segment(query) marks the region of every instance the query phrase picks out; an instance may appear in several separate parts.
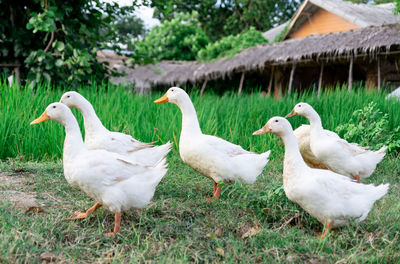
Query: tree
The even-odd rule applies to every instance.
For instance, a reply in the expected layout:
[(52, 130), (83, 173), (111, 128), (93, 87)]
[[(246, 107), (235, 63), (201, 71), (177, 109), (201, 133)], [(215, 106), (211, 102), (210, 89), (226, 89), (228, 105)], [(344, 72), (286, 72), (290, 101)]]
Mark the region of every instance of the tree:
[(121, 8), (116, 4), (104, 3), (99, 0), (74, 0), (70, 1), (52, 0), (0, 0), (0, 67), (0, 73), (9, 75), (13, 70), (18, 76), (20, 72), (22, 79), (27, 79), (32, 86), (43, 78), (52, 83), (62, 83), (66, 85), (76, 85), (80, 83), (86, 83), (92, 79), (103, 80), (106, 72), (102, 65), (97, 62), (96, 52), (105, 45), (104, 41), (117, 36), (111, 28), (112, 21), (122, 14), (132, 10), (134, 6)]
[(195, 12), (191, 14), (187, 13), (178, 13), (169, 21), (164, 21), (160, 26), (155, 26), (143, 40), (144, 41), (137, 41), (135, 47), (136, 47), (132, 56), (135, 62), (143, 64), (163, 60), (194, 60), (198, 52), (208, 44), (209, 40), (205, 34), (199, 26), (199, 22), (197, 18), (197, 13)]
[(113, 25), (115, 29), (116, 33), (118, 37), (117, 39), (109, 39), (109, 42), (115, 45), (122, 44), (128, 47), (126, 49), (131, 51), (134, 49), (133, 44), (133, 40), (144, 37), (147, 31), (144, 24), (143, 20), (137, 17), (133, 14), (126, 15), (117, 19)]
[(223, 57), (231, 57), (247, 48), (260, 44), (269, 42), (262, 36), (262, 32), (256, 30), (255, 28), (251, 27), (249, 30), (244, 32), (237, 35), (231, 35), (223, 38), (213, 43), (209, 43), (206, 47), (198, 52), (198, 60), (207, 61), (218, 58)]
[(154, 16), (162, 21), (169, 20), (175, 14), (179, 12), (190, 12), (195, 9), (199, 14), (198, 18), (204, 31), (210, 39), (215, 40), (219, 39), (224, 36), (237, 34), (246, 30), (252, 27), (260, 31), (265, 31), (290, 19), (301, 2), (301, 0), (184, 0), (180, 1), (176, 0), (152, 0), (151, 5), (155, 10)]

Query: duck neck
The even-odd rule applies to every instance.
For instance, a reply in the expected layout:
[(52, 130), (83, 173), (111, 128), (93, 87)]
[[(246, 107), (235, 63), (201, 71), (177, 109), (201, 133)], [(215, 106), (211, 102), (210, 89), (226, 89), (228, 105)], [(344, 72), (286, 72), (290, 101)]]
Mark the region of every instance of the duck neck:
[(294, 134), (292, 133), (288, 133), (282, 136), (282, 137), (285, 147), (284, 166), (284, 170), (286, 171), (295, 169), (296, 170), (307, 166), (304, 161), (302, 157), (299, 149), (298, 142)]
[(92, 105), (84, 98), (82, 98), (82, 101), (78, 108), (78, 109), (82, 114), (84, 121), (85, 135), (90, 134), (92, 134), (96, 132), (107, 130), (102, 124), (95, 111)]
[(65, 159), (69, 159), (74, 157), (80, 152), (85, 149), (84, 144), (82, 139), (82, 135), (77, 121), (71, 112), (71, 116), (65, 119), (63, 123), (66, 133), (63, 150), (63, 158)]
[(182, 113), (182, 130), (181, 134), (184, 135), (190, 135), (192, 136), (196, 134), (201, 134), (201, 131), (195, 108), (189, 97), (188, 96), (187, 100), (182, 100), (178, 105)]
[(312, 109), (312, 111), (306, 116), (310, 123), (310, 132), (314, 134), (318, 133), (323, 130), (321, 119), (317, 112), (316, 111)]

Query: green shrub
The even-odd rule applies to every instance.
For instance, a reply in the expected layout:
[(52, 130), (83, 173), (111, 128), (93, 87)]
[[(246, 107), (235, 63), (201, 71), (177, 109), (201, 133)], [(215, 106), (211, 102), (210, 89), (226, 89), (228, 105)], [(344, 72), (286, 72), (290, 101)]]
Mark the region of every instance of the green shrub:
[(231, 57), (235, 55), (235, 54), (255, 45), (266, 43), (269, 42), (262, 36), (262, 32), (256, 30), (255, 28), (251, 27), (249, 30), (235, 36), (231, 35), (223, 38), (213, 43), (208, 44), (205, 49), (200, 50), (198, 54), (198, 60), (207, 61), (218, 58), (223, 57)]
[(356, 142), (363, 146), (370, 146), (371, 149), (378, 149), (385, 145), (388, 146), (388, 151), (391, 152), (400, 150), (400, 126), (395, 128), (392, 130), (389, 129), (389, 117), (387, 113), (383, 114), (377, 107), (376, 102), (370, 102), (368, 105), (361, 109), (356, 109), (353, 113), (349, 123), (344, 124), (337, 126), (336, 131), (340, 134), (347, 140), (350, 142)]
[(161, 25), (154, 27), (150, 32), (143, 40), (136, 43), (133, 53), (131, 56), (135, 63), (144, 64), (152, 62), (156, 62), (162, 60), (194, 60), (198, 51), (205, 47), (209, 41), (207, 37), (199, 25), (196, 11), (191, 14), (187, 13), (177, 13), (172, 20), (166, 21)]

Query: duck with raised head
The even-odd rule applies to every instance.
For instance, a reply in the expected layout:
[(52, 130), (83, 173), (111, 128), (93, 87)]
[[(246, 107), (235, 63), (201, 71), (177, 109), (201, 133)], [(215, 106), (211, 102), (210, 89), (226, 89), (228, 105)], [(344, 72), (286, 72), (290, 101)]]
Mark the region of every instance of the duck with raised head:
[(156, 164), (152, 166), (144, 165), (129, 159), (129, 157), (116, 153), (100, 149), (92, 150), (87, 149), (83, 142), (81, 132), (77, 121), (69, 108), (65, 105), (61, 103), (51, 103), (40, 117), (31, 122), (31, 125), (39, 123), (48, 120), (53, 120), (62, 124), (65, 128), (66, 134), (63, 151), (63, 163), (64, 175), (68, 183), (79, 188), (96, 201), (96, 204), (84, 213), (80, 212), (76, 212), (74, 217), (69, 220), (84, 219), (101, 206), (105, 207), (115, 214), (115, 223), (113, 232), (106, 234), (110, 237), (120, 231), (121, 213), (132, 208), (142, 208), (149, 204), (154, 194), (156, 187), (167, 172), (165, 157), (161, 158)]
[(268, 162), (270, 151), (260, 154), (245, 150), (240, 146), (234, 144), (215, 136), (203, 134), (200, 127), (194, 106), (189, 96), (183, 89), (176, 87), (171, 87), (166, 94), (153, 102), (158, 103), (170, 102), (177, 105), (180, 109), (182, 113), (182, 127), (179, 144), (179, 151), (181, 159), (188, 165), (206, 177), (212, 180), (214, 184), (214, 190), (213, 195), (215, 199), (219, 199), (221, 188), (220, 182), (230, 183), (238, 179), (248, 184), (253, 184), (256, 180), (257, 176), (261, 174), (265, 166)]
[(327, 133), (323, 128), (320, 116), (318, 114), (311, 105), (303, 102), (297, 104), (291, 112), (286, 116), (287, 118), (298, 115), (306, 117), (310, 123), (310, 147), (313, 153), (326, 167), (335, 172), (353, 178), (358, 182), (362, 179), (369, 177), (374, 171), (378, 163), (381, 162), (385, 155), (386, 145), (376, 151), (372, 151), (355, 143), (350, 143), (335, 134)]
[(325, 226), (322, 236), (323, 238), (330, 229), (348, 224), (352, 220), (359, 222), (366, 218), (374, 203), (385, 195), (389, 189), (389, 184), (383, 184), (376, 186), (357, 183), (348, 177), (336, 173), (328, 170), (310, 168), (304, 161), (300, 153), (297, 139), (289, 122), (285, 118), (279, 117), (274, 117), (269, 120), (265, 126), (253, 133), (253, 135), (260, 135), (266, 133), (272, 133), (281, 137), (285, 146), (285, 151), (283, 171), (283, 184), (285, 193), (288, 199), (298, 204), (313, 217), (314, 217)]
[(85, 137), (85, 146), (89, 149), (103, 149), (112, 152), (118, 153), (127, 156), (131, 159), (147, 165), (153, 165), (169, 153), (172, 144), (169, 142), (160, 146), (154, 146), (153, 143), (144, 143), (137, 140), (131, 136), (123, 133), (110, 131), (104, 126), (98, 117), (91, 103), (79, 93), (74, 91), (69, 91), (62, 95), (60, 102), (71, 108), (75, 108), (80, 111), (84, 119)]

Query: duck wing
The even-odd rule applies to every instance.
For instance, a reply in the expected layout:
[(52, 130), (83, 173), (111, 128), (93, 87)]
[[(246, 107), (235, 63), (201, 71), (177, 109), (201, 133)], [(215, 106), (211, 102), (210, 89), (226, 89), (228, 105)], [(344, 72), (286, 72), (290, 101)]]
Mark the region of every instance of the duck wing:
[(221, 152), (231, 157), (232, 157), (245, 154), (253, 154), (255, 153), (245, 150), (240, 146), (227, 141), (215, 136), (208, 135), (204, 135), (206, 140), (204, 142), (211, 148), (219, 152)]
[(144, 143), (139, 141), (135, 139), (131, 136), (123, 133), (117, 132), (110, 132), (110, 134), (105, 138), (105, 142), (103, 143), (107, 146), (107, 150), (112, 152), (121, 153), (127, 153), (137, 151), (142, 149), (149, 148), (153, 146), (153, 143)]

